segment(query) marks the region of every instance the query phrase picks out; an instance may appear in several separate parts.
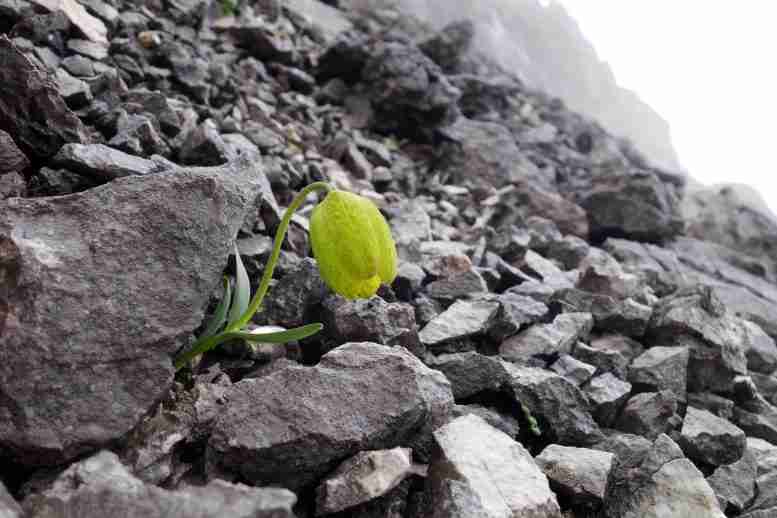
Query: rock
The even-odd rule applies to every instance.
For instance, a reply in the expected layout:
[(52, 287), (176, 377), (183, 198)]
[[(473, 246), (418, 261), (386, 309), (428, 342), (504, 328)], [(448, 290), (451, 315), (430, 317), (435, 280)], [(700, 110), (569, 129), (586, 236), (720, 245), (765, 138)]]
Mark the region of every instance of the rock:
[(748, 510), (764, 510), (777, 508), (777, 472), (772, 472), (760, 476), (755, 480), (756, 490), (756, 496)]
[(766, 374), (770, 374), (777, 370), (777, 343), (762, 330), (760, 326), (752, 322), (746, 321), (742, 321), (747, 337), (745, 354), (747, 359), (747, 366), (748, 370)]
[(555, 496), (549, 488), (547, 479), (537, 466), (529, 453), (519, 444), (506, 435), (493, 428), (477, 416), (467, 415), (456, 419), (434, 432), (436, 446), (430, 465), (425, 489), (428, 507), (425, 516), (437, 518), (460, 516), (492, 518), (511, 516), (535, 516), (539, 518), (560, 518), (561, 514)]
[(437, 34), (421, 43), (419, 48), (448, 74), (457, 71), (460, 62), (463, 56), (470, 48), (475, 32), (475, 28), (474, 23), (470, 20), (464, 20), (451, 23), (447, 25)]
[(349, 343), (327, 353), (316, 367), (286, 367), (262, 378), (245, 380), (232, 386), (227, 393), (228, 406), (216, 422), (207, 446), (206, 457), (211, 473), (216, 470), (237, 475), (256, 484), (281, 484), (293, 488), (305, 487), (333, 468), (342, 459), (363, 450), (392, 448), (401, 445), (414, 447), (416, 455), (424, 452), (417, 449), (445, 419), (453, 403), (450, 385), (441, 373), (429, 369), (404, 349), (387, 347), (369, 343)]
[(214, 121), (209, 119), (193, 129), (184, 136), (183, 142), (179, 151), (179, 159), (182, 163), (192, 165), (215, 166), (227, 162), (230, 158), (227, 145), (219, 133)]
[(158, 122), (147, 116), (122, 114), (117, 121), (117, 131), (113, 138), (108, 142), (110, 146), (136, 156), (160, 154), (159, 155), (170, 156), (171, 152), (170, 148), (156, 129)]
[(551, 487), (556, 492), (570, 501), (573, 506), (594, 510), (601, 508), (606, 491), (607, 481), (615, 457), (612, 453), (582, 448), (569, 447), (553, 444), (546, 447), (534, 460), (549, 479)]
[(292, 508), (296, 502), (296, 496), (288, 490), (279, 488), (255, 488), (239, 484), (235, 485), (218, 480), (202, 487), (191, 487), (177, 491), (168, 491), (150, 484), (146, 484), (130, 474), (113, 453), (104, 451), (72, 465), (57, 478), (50, 489), (24, 500), (24, 509), (28, 516), (55, 517), (78, 516), (84, 518), (104, 517), (106, 510), (110, 509), (128, 516), (142, 516), (152, 518), (197, 516), (202, 518), (227, 516), (249, 518), (294, 518)]
[(439, 350), (460, 347), (462, 343), (474, 335), (485, 333), (489, 322), (496, 313), (499, 307), (498, 301), (475, 301), (459, 300), (427, 324), (419, 333), (419, 338), (423, 344), (433, 350)]
[(329, 291), (321, 278), (315, 260), (306, 257), (285, 274), (271, 290), (272, 296), (268, 297), (264, 303), (265, 309), (263, 313), (268, 322), (285, 327), (290, 328), (301, 326), (308, 322), (308, 319), (326, 297)]
[(706, 410), (715, 415), (721, 418), (728, 420), (732, 420), (734, 402), (730, 400), (714, 394), (705, 392), (706, 393), (687, 393), (687, 401), (688, 405), (701, 409)]
[(465, 353), (443, 354), (426, 361), (429, 366), (443, 373), (450, 382), (454, 397), (458, 400), (470, 397), (484, 391), (497, 391), (507, 379), (507, 374), (502, 365), (497, 359), (474, 352), (463, 352)]
[(322, 317), (327, 334), (331, 336), (339, 343), (354, 341), (370, 341), (386, 345), (400, 345), (417, 354), (421, 354), (421, 350), (416, 326), (414, 308), (409, 304), (400, 302), (388, 303), (378, 296), (374, 296), (368, 299), (347, 300), (340, 296), (334, 295), (324, 300), (322, 310)]
[(431, 224), (431, 219), (423, 203), (419, 200), (415, 199), (411, 199), (401, 205), (395, 215), (391, 218), (390, 222), (392, 233), (395, 237), (397, 243), (409, 243), (416, 240), (421, 242), (430, 241), (432, 237)]
[(619, 432), (615, 430), (605, 430), (606, 437), (591, 448), (612, 453), (616, 456), (616, 464), (632, 464), (645, 456), (652, 446), (652, 443), (643, 437), (631, 434)]
[(421, 267), (413, 263), (405, 261), (399, 261), (396, 278), (392, 284), (393, 289), (399, 299), (404, 301), (408, 301), (412, 300), (420, 289), (423, 283), (426, 278), (426, 274)]
[(559, 240), (549, 244), (548, 249), (546, 253), (547, 257), (558, 262), (563, 266), (565, 270), (570, 270), (578, 268), (583, 260), (588, 256), (590, 248), (589, 244), (585, 240), (573, 235), (568, 235)]
[(412, 473), (411, 450), (404, 448), (395, 448), (390, 450), (372, 451), (362, 451), (345, 461), (319, 485), (316, 491), (316, 512), (317, 516), (338, 512), (384, 495), (399, 485), (405, 477)]
[(579, 342), (573, 352), (574, 357), (584, 362), (597, 366), (597, 372), (610, 372), (622, 380), (626, 380), (628, 366), (634, 358), (641, 354), (644, 348), (639, 342), (624, 336), (615, 334), (610, 334), (591, 339), (590, 346)]
[(324, 43), (331, 43), (339, 34), (348, 30), (352, 27), (351, 23), (341, 10), (321, 2), (313, 0), (287, 0), (283, 7), (289, 11), (292, 16), (303, 17), (307, 23), (309, 23), (317, 35), (322, 37)]
[(508, 361), (519, 363), (525, 363), (537, 357), (546, 358), (570, 353), (574, 344), (587, 338), (593, 326), (593, 319), (589, 313), (569, 313), (557, 316), (551, 324), (536, 324), (524, 331), (504, 341), (501, 345), (499, 351), (501, 357)]
[(36, 159), (47, 159), (56, 153), (62, 145), (68, 142), (82, 143), (90, 141), (85, 128), (76, 115), (70, 111), (49, 76), (36, 66), (5, 36), (0, 36), (0, 60), (4, 65), (0, 70), (0, 90), (14, 96), (14, 102), (4, 104), (0, 109), (0, 129), (10, 134), (18, 146), (28, 157)]
[(60, 11), (64, 13), (70, 21), (88, 40), (98, 43), (107, 43), (107, 29), (104, 23), (99, 19), (89, 14), (85, 8), (78, 2), (74, 0), (30, 0), (35, 4), (43, 7), (51, 12)]
[[(200, 324), (204, 307), (221, 276), (230, 242), (259, 191), (257, 179), (263, 173), (247, 161), (224, 168), (174, 171), (146, 177), (131, 177), (82, 193), (62, 197), (6, 200), (0, 208), (0, 323), (5, 346), (0, 369), (0, 391), (6, 395), (0, 406), (0, 445), (19, 463), (28, 466), (48, 466), (61, 463), (124, 437), (166, 393), (172, 381), (171, 357)], [(81, 231), (88, 221), (89, 233)]]
[(684, 458), (681, 449), (667, 435), (659, 435), (649, 451), (626, 462), (618, 462), (612, 471), (606, 497), (605, 515), (609, 518), (686, 518), (690, 517), (709, 518), (724, 518), (714, 493), (700, 471), (688, 460)]
[(162, 160), (149, 160), (125, 153), (102, 144), (64, 144), (52, 161), (53, 165), (77, 172), (93, 179), (105, 182), (128, 176), (140, 176), (149, 175), (171, 169), (171, 164)]
[(657, 346), (649, 349), (641, 355), (634, 359), (628, 370), (628, 381), (634, 386), (637, 391), (650, 391), (655, 392), (663, 390), (673, 391), (679, 402), (684, 402), (686, 398), (687, 373), (689, 354), (687, 349), (683, 347), (665, 347)]
[(55, 75), (55, 79), (58, 87), (58, 91), (69, 107), (76, 109), (81, 108), (89, 104), (93, 98), (89, 85), (85, 82), (72, 76), (63, 68), (57, 68)]
[[(516, 211), (524, 218), (531, 215), (539, 216), (553, 221), (562, 233), (587, 239), (589, 235), (589, 227), (588, 218), (585, 210), (577, 204), (558, 194), (553, 186), (548, 186), (546, 181), (538, 182), (529, 177), (515, 183), (516, 190), (511, 195), (507, 202), (510, 206), (509, 211)], [(527, 172), (532, 172), (532, 168), (527, 168)]]
[(440, 149), (440, 155), (443, 162), (443, 169), (450, 172), (452, 181), (459, 184), (467, 180), (477, 180), (487, 186), (502, 187), (513, 182), (524, 180), (546, 186), (548, 182), (541, 172), (517, 147), (513, 136), (504, 126), (491, 122), (474, 121), (461, 117), (452, 125), (440, 130), (442, 135), (451, 142)]
[(588, 401), (578, 388), (562, 377), (542, 369), (518, 366), (510, 363), (502, 362), (509, 376), (505, 389), (515, 400), (525, 407), (538, 422), (539, 428), (553, 441), (568, 445), (588, 446), (601, 440), (602, 436), (598, 426), (594, 421), (590, 413)]
[(652, 314), (652, 309), (631, 299), (617, 300), (612, 297), (588, 292), (572, 288), (563, 288), (554, 292), (551, 298), (551, 306), (560, 304), (562, 311), (586, 312), (591, 313), (598, 329), (625, 334), (626, 336), (641, 337), (647, 328)]
[(459, 299), (471, 295), (488, 292), (488, 287), (480, 273), (473, 269), (466, 271), (466, 272), (442, 279), (431, 282), (425, 288), (427, 295), (436, 299), (451, 301)]
[(0, 482), (0, 515), (4, 518), (22, 518), (22, 510), (20, 506), (7, 491), (4, 485)]
[(657, 345), (688, 347), (690, 356), (688, 366), (688, 390), (699, 391), (731, 392), (735, 376), (747, 373), (747, 364), (745, 356), (746, 328), (742, 321), (725, 313), (724, 307), (711, 287), (698, 287), (691, 290), (686, 290), (661, 300), (655, 308), (650, 325), (650, 334), (654, 337), (653, 342)]
[(91, 59), (97, 61), (102, 61), (108, 57), (108, 45), (104, 43), (99, 43), (88, 40), (72, 38), (67, 41), (67, 45), (68, 49), (77, 54)]
[(630, 398), (616, 422), (616, 429), (626, 432), (644, 436), (652, 440), (662, 434), (667, 433), (674, 428), (678, 427), (682, 421), (677, 414), (677, 400), (673, 392), (667, 390), (659, 392), (638, 394)]
[(770, 518), (773, 516), (777, 515), (777, 506), (769, 509), (758, 510), (750, 512), (740, 515), (740, 518)]
[(14, 172), (10, 172), (0, 175), (0, 200), (11, 197), (24, 196), (26, 192), (26, 183), (24, 178), (20, 173)]
[(764, 439), (773, 443), (777, 443), (777, 407), (768, 403), (759, 396), (755, 403), (746, 407), (735, 405), (734, 410), (733, 422), (749, 436)]
[(629, 398), (632, 387), (630, 383), (620, 380), (613, 374), (609, 372), (604, 373), (591, 379), (588, 383), (583, 386), (583, 390), (590, 402), (593, 409), (592, 413), (599, 426), (608, 427), (612, 426), (619, 412)]
[(712, 475), (707, 478), (708, 483), (714, 491), (723, 510), (727, 512), (741, 513), (755, 497), (755, 481), (757, 474), (757, 466), (754, 451), (746, 450), (743, 456), (737, 461), (731, 464), (718, 466)]
[(397, 42), (388, 42), (380, 45), (367, 61), (362, 72), (362, 79), (367, 85), (376, 119), (375, 126), (384, 131), (394, 130), (400, 134), (417, 134), (420, 129), (433, 127), (450, 119), (461, 93), (450, 84), (440, 68), (420, 51), (417, 47)]
[(573, 382), (575, 385), (579, 386), (585, 383), (593, 376), (596, 371), (596, 367), (580, 361), (569, 355), (565, 354), (559, 357), (550, 367), (551, 370)]
[(548, 314), (549, 310), (546, 305), (531, 298), (507, 292), (496, 297), (500, 304), (498, 312), (491, 322), (488, 332), (490, 338), (498, 342), (502, 342), (507, 338), (516, 334), (526, 325), (535, 323), (541, 320)]
[(724, 419), (720, 418), (709, 412), (688, 406), (680, 436), (679, 444), (688, 457), (693, 460), (716, 466), (731, 464), (739, 460), (745, 452), (746, 442), (745, 433), (740, 429)]
[(660, 180), (657, 176), (651, 173), (640, 173), (636, 174), (603, 176), (595, 180), (591, 190), (580, 203), (588, 214), (592, 237), (596, 240), (611, 237), (650, 241), (660, 241), (672, 238), (683, 230), (683, 222), (679, 207), (679, 198), (673, 186)]
[(491, 408), (473, 404), (474, 405), (455, 405), (452, 412), (452, 419), (466, 415), (473, 414), (483, 419), (490, 425), (500, 431), (517, 440), (520, 433), (520, 424), (516, 418), (506, 414), (501, 413)]
[(23, 152), (18, 148), (10, 135), (4, 131), (0, 130), (0, 175), (12, 172), (20, 172), (27, 168), (30, 164), (29, 160)]

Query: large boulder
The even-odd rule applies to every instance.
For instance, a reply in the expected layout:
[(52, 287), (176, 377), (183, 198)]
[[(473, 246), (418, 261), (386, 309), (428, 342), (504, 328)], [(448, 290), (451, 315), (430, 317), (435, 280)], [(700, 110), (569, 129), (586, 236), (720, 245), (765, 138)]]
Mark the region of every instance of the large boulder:
[(82, 193), (50, 198), (27, 199), (15, 198), (0, 203), (0, 445), (15, 461), (31, 467), (58, 464), (124, 437), (169, 390), (173, 374), (171, 355), (181, 347), (201, 321), (204, 308), (223, 271), (231, 243), (247, 211), (254, 205), (263, 173), (248, 161), (221, 168), (177, 170), (144, 177), (127, 177)]

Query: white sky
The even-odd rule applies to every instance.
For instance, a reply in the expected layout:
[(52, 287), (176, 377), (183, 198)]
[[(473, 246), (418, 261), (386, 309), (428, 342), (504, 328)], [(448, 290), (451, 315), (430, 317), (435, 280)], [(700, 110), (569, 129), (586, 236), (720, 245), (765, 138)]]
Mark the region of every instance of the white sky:
[(595, 47), (600, 58), (610, 63), (620, 85), (635, 91), (671, 124), (674, 144), (682, 163), (692, 177), (706, 184), (725, 182), (746, 183), (756, 188), (773, 210), (777, 212), (777, 36), (777, 0), (558, 0), (577, 20), (582, 30)]

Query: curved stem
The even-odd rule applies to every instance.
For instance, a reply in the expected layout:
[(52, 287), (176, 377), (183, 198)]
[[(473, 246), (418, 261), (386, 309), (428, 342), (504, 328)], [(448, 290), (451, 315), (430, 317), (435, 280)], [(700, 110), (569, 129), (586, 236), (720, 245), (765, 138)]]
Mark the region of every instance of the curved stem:
[(250, 320), (260, 307), (264, 297), (267, 292), (281, 251), (281, 247), (293, 214), (302, 204), (307, 196), (311, 193), (317, 191), (324, 191), (329, 192), (334, 188), (326, 182), (314, 182), (300, 191), (286, 210), (277, 230), (271, 255), (264, 270), (258, 289), (245, 312), (241, 317), (225, 330), (227, 332), (242, 329)]

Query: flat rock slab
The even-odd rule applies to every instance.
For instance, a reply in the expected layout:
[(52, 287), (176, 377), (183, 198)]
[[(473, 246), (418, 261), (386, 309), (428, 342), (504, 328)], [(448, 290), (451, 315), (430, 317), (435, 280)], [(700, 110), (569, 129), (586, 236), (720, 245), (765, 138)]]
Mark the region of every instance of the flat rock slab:
[(171, 356), (201, 323), (203, 309), (221, 276), (231, 243), (245, 215), (260, 192), (256, 179), (264, 173), (247, 161), (222, 168), (181, 170), (144, 177), (129, 177), (77, 194), (50, 198), (10, 199), (0, 203), (0, 349), (0, 446), (22, 465), (39, 466), (58, 464), (123, 437), (168, 392), (173, 374)]
[(102, 144), (65, 144), (53, 158), (53, 165), (71, 170), (94, 179), (105, 182), (126, 176), (143, 175), (159, 172), (171, 168), (170, 164), (162, 159), (156, 160), (150, 160), (129, 154)]
[(679, 441), (680, 445), (688, 457), (694, 460), (717, 466), (730, 464), (739, 460), (745, 452), (746, 444), (746, 436), (742, 430), (728, 421), (707, 411), (688, 406)]
[(221, 481), (214, 481), (204, 487), (191, 487), (178, 491), (168, 491), (135, 478), (112, 452), (103, 451), (91, 457), (71, 466), (58, 477), (50, 489), (27, 499), (24, 503), (25, 516), (32, 518), (64, 518), (77, 516), (81, 518), (103, 518), (107, 516), (116, 516), (154, 518), (212, 518), (228, 516), (232, 518), (295, 518), (292, 509), (298, 498), (290, 491), (280, 488), (255, 488), (239, 484), (235, 485)]
[(454, 517), (505, 518), (509, 517), (560, 518), (561, 514), (556, 497), (550, 489), (547, 478), (537, 466), (529, 453), (518, 443), (505, 434), (488, 425), (482, 418), (469, 414), (456, 419), (434, 433), (436, 448), (427, 476), (426, 495), (429, 508), (427, 516), (435, 518)]
[(206, 456), (211, 472), (220, 471), (239, 475), (255, 484), (280, 485), (294, 489), (304, 487), (335, 467), (339, 461), (362, 450), (392, 448), (398, 446), (414, 446), (425, 439), (431, 440), (431, 431), (444, 422), (454, 402), (449, 383), (442, 374), (427, 367), (402, 347), (391, 348), (368, 342), (346, 344), (326, 353), (316, 367), (289, 366), (265, 377), (241, 381), (227, 391), (228, 406), (216, 423), (208, 443)]
[(0, 92), (3, 92), (3, 98), (0, 102), (0, 128), (10, 134), (21, 150), (31, 158), (47, 158), (55, 154), (64, 143), (71, 142), (86, 143), (89, 139), (86, 129), (77, 116), (68, 108), (49, 74), (36, 66), (5, 36), (0, 36)]
[(101, 20), (88, 13), (85, 7), (75, 0), (30, 0), (35, 4), (43, 7), (52, 12), (57, 11), (61, 11), (65, 14), (72, 24), (76, 26), (84, 35), (89, 40), (96, 43), (107, 43), (107, 28)]

